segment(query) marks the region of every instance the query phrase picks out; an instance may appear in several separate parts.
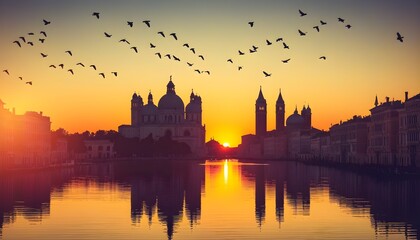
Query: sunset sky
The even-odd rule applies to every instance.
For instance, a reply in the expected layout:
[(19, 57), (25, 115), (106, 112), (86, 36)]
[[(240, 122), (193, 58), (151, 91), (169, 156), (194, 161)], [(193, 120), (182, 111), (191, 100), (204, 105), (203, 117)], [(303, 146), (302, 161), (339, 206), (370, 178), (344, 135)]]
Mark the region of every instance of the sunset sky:
[[(130, 101), (133, 93), (138, 92), (145, 102), (150, 89), (156, 105), (164, 93), (171, 74), (178, 94), (187, 105), (192, 88), (203, 99), (203, 122), (206, 126), (206, 139), (214, 138), (222, 143), (227, 142), (232, 146), (239, 144), (241, 135), (255, 132), (255, 102), (261, 85), (268, 105), (268, 131), (275, 128), (275, 104), (280, 88), (286, 104), (286, 116), (292, 114), (297, 104), (299, 111), (305, 103), (312, 108), (312, 123), (314, 127), (328, 130), (330, 125), (357, 115), (368, 115), (377, 94), (380, 102), (388, 96), (392, 99), (403, 99), (405, 90), (412, 96), (420, 92), (420, 0), (337, 1), (333, 0), (315, 1), (267, 1), (231, 0), (133, 1), (85, 0), (67, 1), (45, 0), (0, 0), (0, 98), (9, 109), (15, 108), (18, 115), (28, 111), (42, 111), (51, 118), (53, 130), (61, 127), (71, 132), (95, 131), (99, 129), (117, 129), (120, 124), (130, 124)], [(163, 57), (166, 53), (181, 58), (180, 62)], [(291, 49), (284, 49), (281, 41), (275, 42), (280, 36)], [(396, 40), (397, 31), (404, 37), (404, 43)], [(253, 44), (259, 47), (256, 53), (248, 53)], [(212, 74), (198, 74), (194, 69), (207, 70)], [(33, 42), (34, 47), (22, 42), (21, 37)], [(195, 48), (196, 54), (184, 46), (184, 42)], [(92, 12), (100, 12), (100, 20), (92, 16)], [(143, 20), (151, 20), (151, 28), (144, 25)], [(177, 33), (178, 41), (168, 35), (173, 32)], [(127, 21), (134, 21), (134, 27), (128, 27)], [(308, 33), (299, 37), (298, 29)], [(104, 32), (112, 34), (112, 38), (105, 38)], [(162, 59), (155, 56), (156, 51), (162, 53)], [(263, 71), (271, 73), (271, 77), (264, 77)], [(14, 40), (20, 40), (22, 47), (18, 47)], [(100, 71), (106, 74), (106, 79), (99, 76)], [(299, 9), (308, 14), (300, 17)], [(248, 25), (248, 21), (254, 21), (254, 28)], [(47, 37), (41, 36), (40, 31), (46, 31)], [(137, 46), (138, 53), (133, 52), (132, 46)], [(337, 17), (345, 19), (344, 23), (338, 22)], [(321, 28), (319, 33), (314, 28), (317, 24)], [(131, 44), (118, 41), (126, 38)], [(43, 19), (52, 22), (44, 26)], [(320, 19), (328, 23), (321, 27)], [(162, 30), (167, 37), (157, 35)], [(96, 71), (88, 66), (92, 64), (96, 65)], [(51, 64), (57, 65), (57, 69), (49, 68)], [(119, 73), (117, 77), (112, 75), (113, 70)], [(42, 45), (38, 38), (46, 38)], [(157, 46), (153, 49), (149, 48), (150, 43)], [(320, 60), (319, 56), (326, 56), (326, 60)], [(77, 66), (78, 61), (87, 67)], [(32, 80), (33, 86), (24, 83)], [(195, 63), (190, 68), (186, 62)], [(273, 44), (266, 46), (266, 39)], [(281, 60), (292, 59), (286, 64)], [(238, 51), (246, 52), (240, 57)], [(49, 55), (43, 59), (41, 53)], [(200, 54), (204, 56), (204, 61), (199, 58)], [(66, 54), (67, 49), (74, 55)], [(353, 26), (347, 30), (346, 24)], [(231, 58), (234, 64), (226, 61)], [(68, 69), (75, 71), (73, 76)], [(58, 67), (62, 62), (64, 69)]]

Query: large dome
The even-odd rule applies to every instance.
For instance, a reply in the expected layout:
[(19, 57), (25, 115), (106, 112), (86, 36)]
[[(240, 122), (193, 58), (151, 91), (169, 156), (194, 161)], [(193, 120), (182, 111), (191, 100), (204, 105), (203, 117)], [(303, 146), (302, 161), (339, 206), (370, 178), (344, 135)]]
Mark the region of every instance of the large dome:
[(182, 100), (179, 96), (174, 93), (167, 93), (160, 99), (158, 104), (158, 108), (162, 110), (180, 110), (184, 111), (184, 104)]
[(305, 122), (303, 117), (302, 116), (298, 114), (297, 110), (295, 110), (294, 114), (291, 115), (287, 118), (286, 123), (287, 127), (299, 127), (297, 128), (303, 127), (304, 123)]

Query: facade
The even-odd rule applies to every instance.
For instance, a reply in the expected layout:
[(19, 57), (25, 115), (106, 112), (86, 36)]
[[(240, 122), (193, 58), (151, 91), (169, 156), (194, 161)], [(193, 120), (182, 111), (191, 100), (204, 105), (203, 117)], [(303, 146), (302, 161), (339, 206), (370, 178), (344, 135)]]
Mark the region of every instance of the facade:
[(116, 157), (116, 153), (114, 149), (114, 143), (108, 140), (88, 140), (84, 141), (84, 145), (85, 145), (87, 150), (86, 154), (86, 158), (89, 159), (111, 159)]
[(144, 104), (141, 96), (134, 93), (131, 100), (131, 125), (123, 125), (119, 126), (119, 133), (128, 138), (138, 137), (139, 139), (143, 139), (147, 137), (151, 134), (154, 139), (159, 139), (160, 137), (169, 136), (174, 140), (185, 143), (190, 147), (192, 153), (196, 155), (203, 155), (205, 152), (205, 127), (202, 123), (202, 102), (201, 97), (192, 92), (190, 96), (190, 101), (185, 108), (182, 99), (176, 93), (174, 84), (171, 79), (167, 85), (167, 91), (165, 95), (160, 98), (157, 107), (154, 103), (152, 93), (148, 94), (147, 104)]

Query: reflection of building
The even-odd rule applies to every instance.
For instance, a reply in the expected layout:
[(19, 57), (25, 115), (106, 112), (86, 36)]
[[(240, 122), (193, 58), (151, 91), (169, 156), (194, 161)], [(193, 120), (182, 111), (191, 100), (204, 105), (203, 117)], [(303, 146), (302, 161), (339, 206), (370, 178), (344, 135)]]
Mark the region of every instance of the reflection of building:
[(0, 100), (0, 153), (0, 166), (4, 165), (19, 167), (39, 167), (49, 165), (51, 145), (50, 118), (42, 115), (42, 112), (38, 113), (34, 112), (27, 112), (23, 115), (17, 115), (4, 108), (4, 103)]
[(194, 154), (200, 155), (204, 154), (205, 148), (205, 126), (202, 125), (202, 106), (201, 97), (192, 92), (190, 96), (190, 101), (184, 111), (184, 103), (180, 97), (176, 94), (174, 84), (171, 79), (167, 85), (167, 91), (165, 95), (161, 97), (157, 107), (153, 101), (153, 96), (149, 92), (147, 104), (144, 104), (141, 96), (134, 93), (131, 102), (131, 125), (123, 125), (119, 126), (119, 133), (126, 137), (138, 137), (142, 140), (151, 134), (156, 139), (164, 136), (168, 136), (177, 141), (186, 143)]

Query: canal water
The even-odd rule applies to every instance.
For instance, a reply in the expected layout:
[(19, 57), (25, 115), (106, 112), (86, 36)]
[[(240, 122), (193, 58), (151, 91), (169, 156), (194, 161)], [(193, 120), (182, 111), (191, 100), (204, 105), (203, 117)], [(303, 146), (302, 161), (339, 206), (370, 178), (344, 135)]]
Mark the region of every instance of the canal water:
[(418, 239), (420, 235), (420, 179), (375, 176), (347, 171), (292, 162), (246, 162), (235, 159), (200, 161), (144, 161), (136, 163), (107, 163), (44, 171), (7, 173), (0, 175), (0, 239), (211, 239)]

